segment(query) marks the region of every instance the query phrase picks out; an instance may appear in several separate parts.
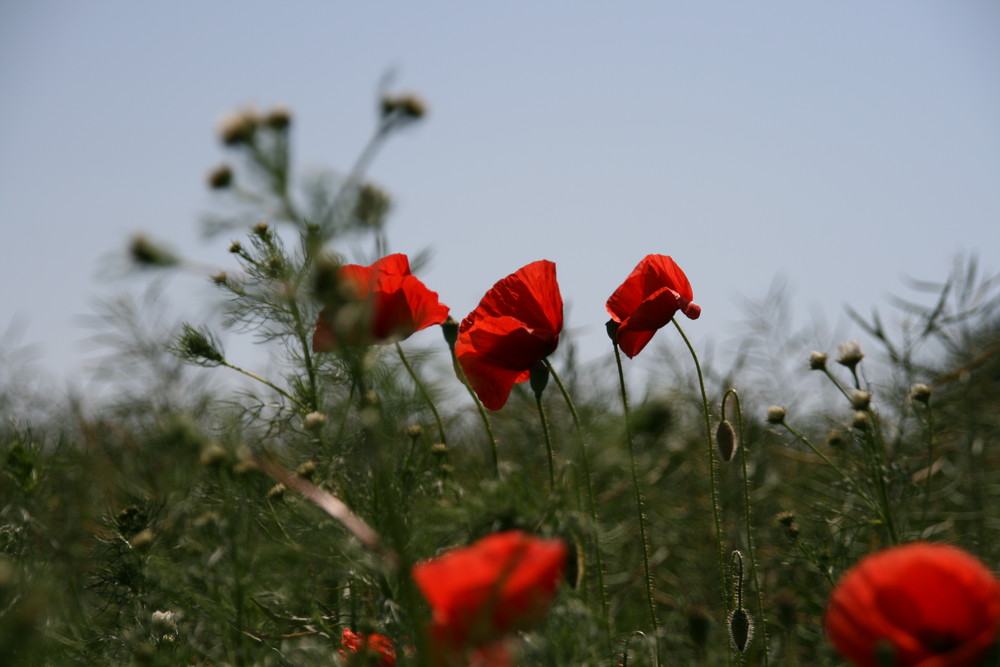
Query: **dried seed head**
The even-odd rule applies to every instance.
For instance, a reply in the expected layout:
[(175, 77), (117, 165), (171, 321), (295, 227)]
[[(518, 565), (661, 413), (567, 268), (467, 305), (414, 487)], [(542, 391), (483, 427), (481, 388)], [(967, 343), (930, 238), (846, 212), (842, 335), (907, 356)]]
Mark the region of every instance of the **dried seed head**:
[(273, 130), (284, 130), (288, 128), (291, 122), (292, 117), (292, 113), (290, 109), (284, 106), (279, 106), (271, 109), (263, 119), (263, 123)]
[(233, 173), (231, 168), (227, 165), (223, 164), (215, 168), (208, 174), (207, 181), (210, 188), (218, 190), (227, 188), (231, 185), (233, 178)]
[(242, 245), (237, 241), (233, 241), (229, 248), (229, 252), (233, 254), (240, 254), (242, 251)]
[(408, 437), (412, 439), (416, 439), (420, 437), (423, 433), (423, 429), (421, 425), (417, 424), (414, 424), (407, 427), (406, 432)]
[(843, 433), (839, 430), (833, 430), (826, 436), (825, 442), (828, 446), (835, 447), (841, 447), (844, 443), (844, 437)]
[(430, 448), (431, 453), (436, 456), (445, 456), (448, 452), (448, 446), (444, 443), (434, 443)]
[(772, 406), (768, 408), (766, 415), (766, 420), (768, 423), (777, 425), (784, 423), (786, 412), (785, 408), (780, 406)]
[(776, 521), (780, 524), (787, 527), (794, 523), (795, 516), (794, 512), (790, 511), (783, 511), (778, 513), (775, 517)]
[(259, 120), (257, 112), (250, 108), (239, 111), (231, 112), (225, 115), (219, 124), (218, 130), (220, 139), (225, 146), (237, 146), (251, 141), (256, 130)]
[(211, 280), (215, 283), (219, 285), (225, 285), (228, 281), (228, 276), (226, 271), (221, 271), (211, 277)]
[(176, 614), (171, 611), (154, 611), (151, 617), (151, 624), (152, 628), (158, 635), (177, 634), (177, 625)]
[(202, 450), (200, 457), (200, 462), (203, 466), (210, 467), (214, 467), (218, 465), (227, 458), (228, 453), (223, 447), (216, 443), (211, 443)]
[(920, 402), (926, 405), (928, 404), (932, 390), (931, 386), (921, 383), (917, 383), (912, 386), (910, 393), (910, 398), (915, 401)]
[(720, 457), (723, 461), (727, 462), (731, 460), (737, 448), (736, 434), (733, 426), (729, 420), (724, 420), (719, 423), (716, 433), (716, 443)]
[(746, 610), (742, 608), (738, 608), (731, 613), (728, 619), (728, 626), (730, 638), (734, 646), (739, 653), (744, 653), (752, 640), (754, 627), (752, 618)]
[(251, 230), (253, 234), (266, 241), (270, 240), (272, 235), (269, 225), (265, 222), (259, 222), (253, 226)]
[(810, 355), (809, 364), (811, 370), (824, 370), (828, 359), (828, 355), (814, 350)]
[(859, 341), (855, 340), (841, 343), (838, 346), (838, 357), (837, 362), (853, 370), (864, 357)]
[(867, 411), (857, 411), (854, 415), (851, 424), (852, 428), (863, 431), (867, 431), (871, 425), (871, 419)]
[(278, 483), (271, 487), (267, 492), (267, 499), (280, 499), (284, 496), (286, 489), (285, 484)]
[(129, 247), (129, 253), (134, 263), (141, 266), (156, 267), (166, 267), (175, 265), (179, 263), (178, 258), (167, 248), (156, 243), (143, 234), (137, 234), (132, 237)]
[(316, 466), (314, 462), (310, 460), (299, 465), (296, 470), (296, 475), (306, 480), (312, 479), (316, 471)]
[(137, 551), (146, 551), (152, 546), (155, 536), (152, 530), (148, 529), (144, 529), (135, 535), (129, 542), (132, 548)]
[(426, 106), (420, 98), (412, 94), (406, 94), (398, 96), (383, 96), (381, 103), (381, 110), (384, 117), (394, 113), (399, 113), (401, 117), (412, 120), (416, 120), (422, 118), (426, 113)]
[(864, 411), (869, 408), (871, 400), (871, 393), (867, 391), (857, 389), (851, 390), (850, 399), (852, 406), (855, 410)]
[(354, 209), (354, 215), (364, 226), (375, 228), (381, 227), (391, 207), (391, 198), (387, 192), (374, 184), (366, 183), (359, 192)]

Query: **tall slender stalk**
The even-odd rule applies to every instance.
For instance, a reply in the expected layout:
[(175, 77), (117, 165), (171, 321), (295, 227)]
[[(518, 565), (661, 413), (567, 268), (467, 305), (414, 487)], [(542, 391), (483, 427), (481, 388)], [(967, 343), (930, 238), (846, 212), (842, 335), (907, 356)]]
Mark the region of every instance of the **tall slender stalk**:
[(612, 343), (614, 350), (620, 384), (620, 389), (625, 420), (626, 439), (629, 453), (631, 475), (637, 510), (642, 551), (646, 597), (654, 638), (658, 630), (658, 625), (655, 605), (653, 597), (653, 584), (649, 561), (649, 544), (646, 527), (644, 504), (637, 469), (630, 412), (630, 408), (619, 346), (612, 335)]
[(723, 542), (718, 494), (717, 468), (716, 453), (712, 433), (710, 409), (702, 371), (698, 357), (691, 343), (675, 318), (672, 322), (681, 336), (691, 355), (696, 368), (702, 399), (702, 403), (706, 432), (708, 463), (710, 474), (711, 500), (718, 555), (718, 564), (720, 579), (723, 583), (725, 606), (728, 615), (730, 608), (729, 580), (726, 574), (726, 560)]
[(410, 363), (399, 342), (394, 345), (399, 357), (421, 395), (429, 407), (434, 417), (438, 429), (440, 442), (443, 444), (447, 444), (445, 431), (442, 419), (428, 390)]
[(495, 477), (499, 479), (500, 475), (498, 457), (498, 447), (496, 438), (489, 418), (485, 408), (473, 389), (455, 353), (455, 344), (453, 340), (448, 340), (446, 333), (446, 340), (449, 346), (453, 365), (460, 380), (465, 387), (476, 406), (482, 422), (486, 431), (491, 449), (492, 464)]

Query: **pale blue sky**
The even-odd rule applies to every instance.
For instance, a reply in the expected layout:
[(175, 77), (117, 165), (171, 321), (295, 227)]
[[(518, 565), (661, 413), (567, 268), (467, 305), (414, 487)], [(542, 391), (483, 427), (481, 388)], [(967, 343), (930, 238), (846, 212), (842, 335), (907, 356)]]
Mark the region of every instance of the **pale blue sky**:
[[(115, 294), (136, 281), (109, 281), (107, 265), (136, 229), (169, 241), (192, 257), (225, 266), (230, 235), (203, 241), (198, 220), (212, 202), (202, 183), (206, 172), (226, 156), (215, 140), (215, 124), (226, 110), (252, 103), (263, 109), (282, 103), (294, 109), (295, 160), (299, 166), (348, 167), (373, 129), (375, 89), (384, 72), (396, 71), (395, 88), (420, 92), (431, 108), (427, 121), (395, 137), (369, 174), (397, 198), (389, 230), (392, 250), (413, 253), (429, 246), (434, 259), (419, 275), (461, 319), (494, 281), (537, 258), (556, 261), (570, 328), (585, 361), (607, 353), (604, 301), (645, 253), (671, 254), (688, 274), (704, 316), (685, 328), (698, 341), (735, 346), (744, 297), (762, 297), (776, 275), (789, 280), (803, 320), (820, 311), (835, 325), (847, 301), (863, 312), (902, 289), (901, 277), (944, 278), (957, 252), (976, 251), (987, 268), (1000, 271), (1000, 10), (998, 2), (921, 0), (822, 2), (504, 2), (168, 2), (0, 0), (0, 229), (6, 251), (0, 265), (0, 334), (13, 322), (24, 323), (18, 345), (32, 344), (40, 370), (77, 377), (94, 352), (81, 343), (90, 333), (78, 323), (96, 295)], [(167, 291), (183, 311), (214, 295), (210, 287), (190, 278), (175, 278)], [(266, 365), (245, 349), (241, 362), (250, 367)]]

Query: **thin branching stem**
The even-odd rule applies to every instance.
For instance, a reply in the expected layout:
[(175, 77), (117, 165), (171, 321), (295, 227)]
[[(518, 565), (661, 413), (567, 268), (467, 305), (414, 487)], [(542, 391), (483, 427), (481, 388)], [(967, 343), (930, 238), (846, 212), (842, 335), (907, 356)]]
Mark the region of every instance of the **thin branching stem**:
[(287, 399), (301, 409), (306, 409), (308, 406), (303, 405), (300, 401), (286, 391), (281, 388), (270, 381), (252, 372), (237, 366), (227, 361), (223, 360), (218, 363), (223, 366), (238, 372), (265, 385)]
[(428, 390), (410, 363), (398, 341), (395, 346), (400, 359), (421, 395), (429, 407), (435, 420), (438, 430), (441, 444), (447, 444), (445, 431), (442, 419)]

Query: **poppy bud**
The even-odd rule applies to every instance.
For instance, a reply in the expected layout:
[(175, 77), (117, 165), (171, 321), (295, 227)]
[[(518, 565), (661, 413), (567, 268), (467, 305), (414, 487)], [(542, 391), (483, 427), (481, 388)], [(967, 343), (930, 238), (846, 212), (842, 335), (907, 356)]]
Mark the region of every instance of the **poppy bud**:
[(233, 178), (233, 173), (231, 168), (224, 164), (217, 167), (210, 172), (207, 178), (208, 185), (212, 189), (223, 189), (227, 188), (231, 185)]
[(864, 357), (859, 341), (855, 340), (841, 343), (838, 346), (838, 357), (837, 362), (853, 371), (856, 366)]
[(721, 459), (726, 462), (731, 460), (737, 447), (735, 430), (731, 422), (727, 419), (720, 422), (717, 428), (716, 435), (716, 443)]
[(536, 397), (540, 398), (546, 386), (549, 379), (550, 373), (549, 369), (543, 363), (539, 362), (532, 366), (530, 370), (530, 385)]
[(777, 425), (784, 423), (786, 412), (785, 408), (780, 406), (772, 406), (768, 408), (766, 415), (766, 420), (768, 423)]
[(739, 653), (744, 653), (752, 640), (754, 628), (752, 618), (746, 610), (742, 608), (738, 608), (731, 613), (728, 620), (728, 626), (730, 638), (734, 646)]
[(851, 391), (850, 398), (852, 406), (855, 410), (864, 411), (868, 409), (871, 399), (871, 394), (867, 391), (855, 389)]
[(450, 349), (453, 351), (458, 337), (459, 323), (449, 316), (441, 325), (443, 336)]
[(814, 351), (810, 354), (809, 365), (811, 370), (823, 370), (825, 369), (828, 356), (820, 352)]
[(611, 319), (606, 322), (606, 330), (609, 337), (612, 341), (614, 343), (617, 345), (617, 333), (621, 323)]
[(702, 607), (693, 605), (689, 605), (684, 612), (687, 618), (689, 636), (691, 637), (692, 641), (699, 650), (703, 649), (707, 646), (711, 625), (711, 618), (708, 612)]
[(932, 389), (930, 386), (922, 383), (917, 383), (912, 386), (910, 393), (910, 397), (912, 400), (920, 402), (926, 405), (928, 404)]

